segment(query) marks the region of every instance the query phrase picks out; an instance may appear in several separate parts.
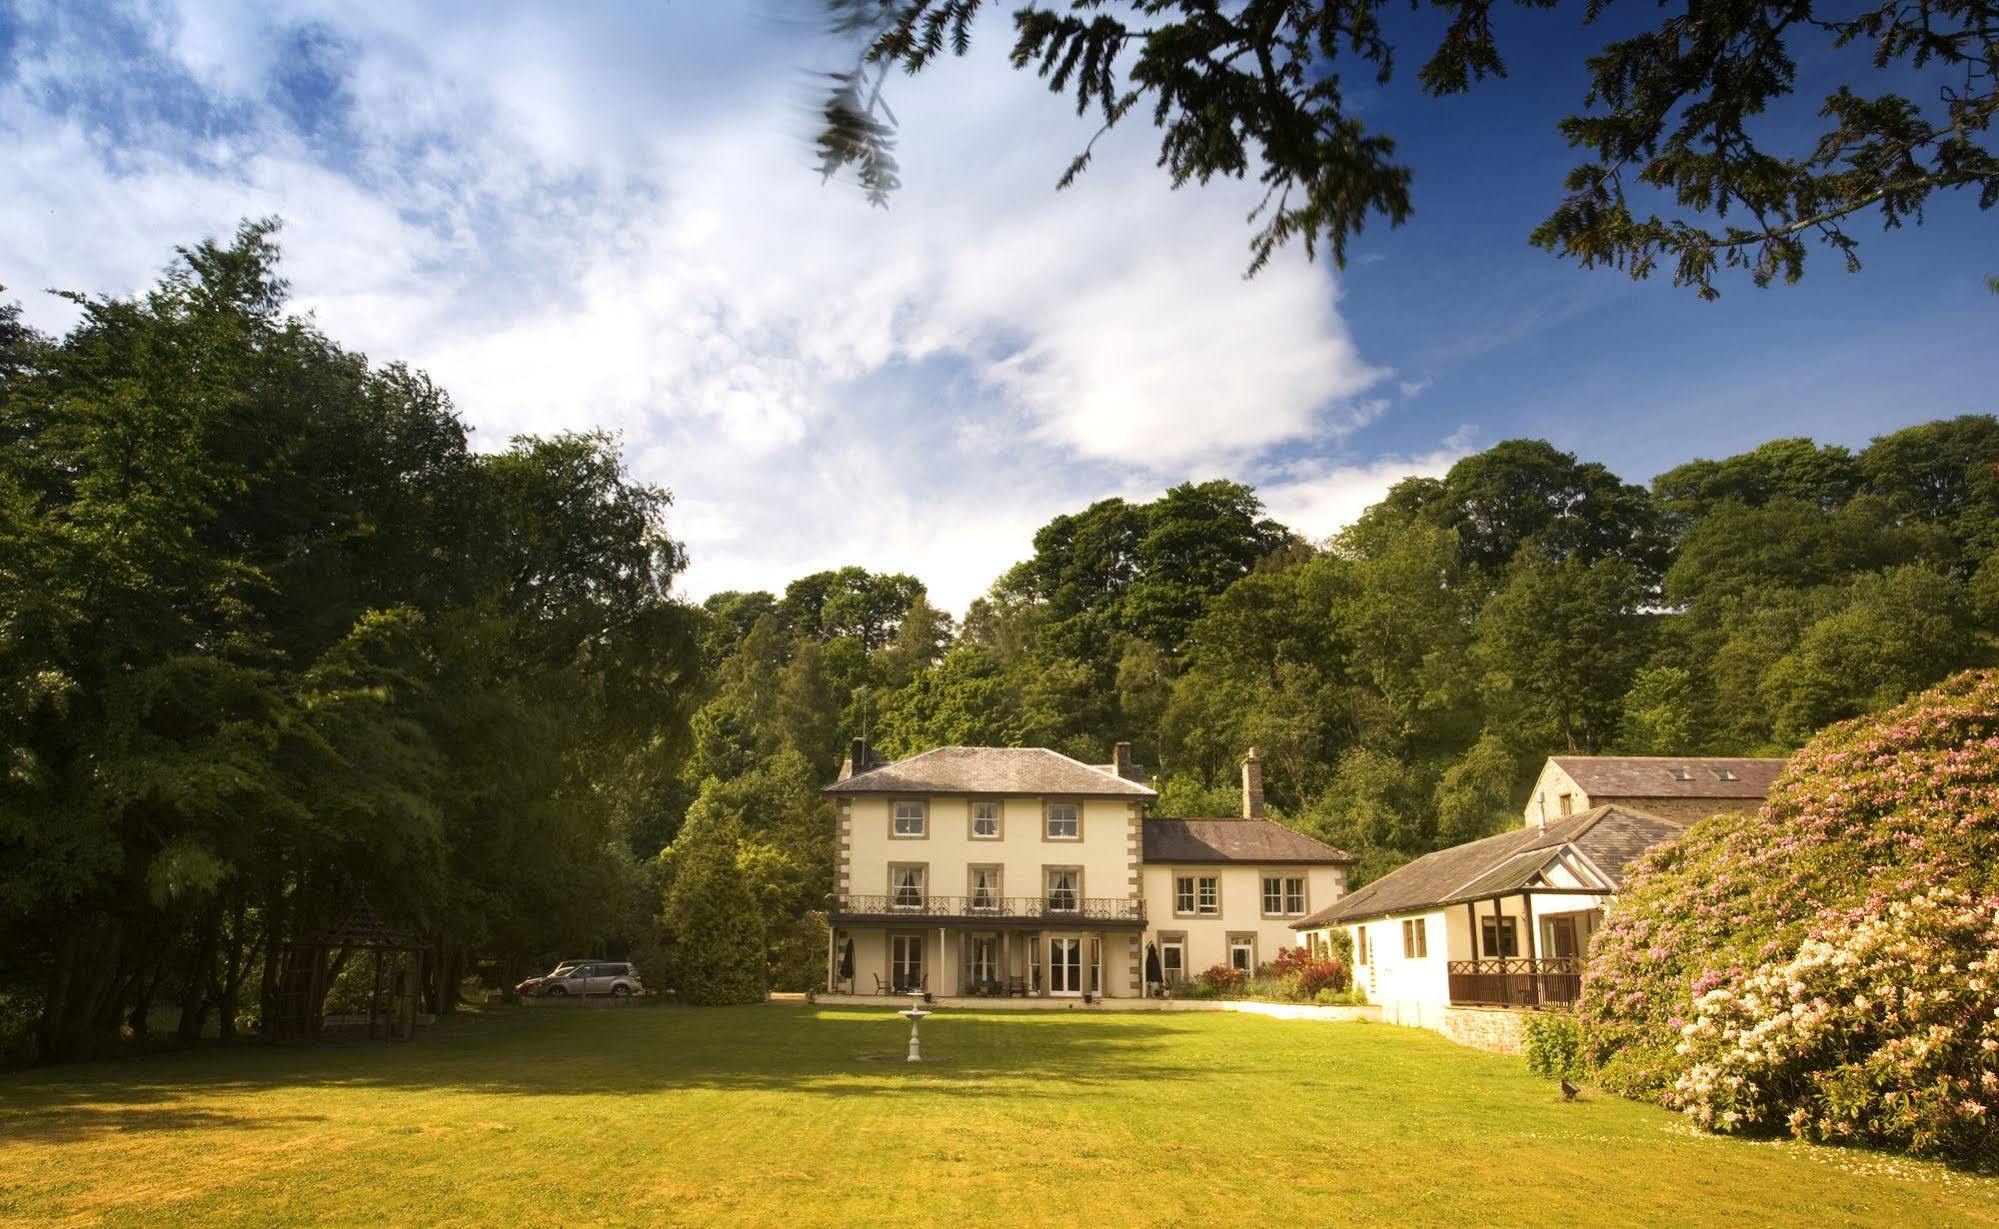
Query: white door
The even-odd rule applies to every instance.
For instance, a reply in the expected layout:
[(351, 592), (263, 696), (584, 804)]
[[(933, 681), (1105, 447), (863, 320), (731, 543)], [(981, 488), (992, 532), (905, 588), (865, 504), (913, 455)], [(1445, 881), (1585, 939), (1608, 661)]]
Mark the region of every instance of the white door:
[(1255, 973), (1253, 940), (1236, 938), (1230, 940), (1230, 960), (1233, 968), (1246, 974)]
[(1050, 993), (1056, 995), (1080, 995), (1082, 991), (1082, 957), (1081, 940), (1076, 938), (1056, 938), (1050, 940)]

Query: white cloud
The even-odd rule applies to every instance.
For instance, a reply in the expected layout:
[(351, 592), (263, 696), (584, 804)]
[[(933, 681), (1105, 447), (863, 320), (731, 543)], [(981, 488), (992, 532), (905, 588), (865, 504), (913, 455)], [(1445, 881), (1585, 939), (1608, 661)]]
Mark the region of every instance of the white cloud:
[(1323, 540), (1356, 521), (1367, 508), (1381, 499), (1393, 485), (1408, 477), (1442, 477), (1457, 460), (1473, 451), (1467, 433), (1460, 433), (1442, 442), (1437, 450), (1410, 457), (1383, 457), (1359, 463), (1324, 463), (1298, 467), (1280, 479), (1262, 484), (1258, 489), (1273, 515), (1311, 540)]
[(1359, 356), (1324, 268), (1287, 257), (1245, 282), (1248, 188), (1227, 184), (1172, 193), (1152, 164), (1156, 135), (1140, 121), (1100, 143), (1097, 164), (1067, 193), (1052, 183), (1089, 129), (991, 48), (889, 89), (903, 126), (904, 189), (885, 213), (812, 176), (797, 66), (840, 62), (787, 28), (719, 6), (674, 6), (644, 20), (503, 10), (466, 23), (417, 6), (358, 13), (314, 1), (292, 11), (328, 26), (351, 55), (348, 162), (289, 129), (264, 100), (284, 53), (265, 10), (195, 7), (153, 23), (163, 56), (256, 121), (219, 141), (231, 154), (209, 166), (151, 147), (106, 165), (80, 119), (46, 115), (32, 90), (0, 91), (0, 148), (20, 179), (0, 213), (0, 250), (31, 254), (0, 280), (128, 293), (151, 279), (172, 244), (228, 229), (239, 216), (281, 212), (294, 292), (334, 336), (380, 360), (403, 357), (435, 375), (491, 448), (510, 434), (603, 426), (622, 430), (637, 472), (676, 491), (675, 529), (691, 546), (690, 592), (781, 584), (802, 571), (849, 562), (915, 572), (956, 609), (1029, 548), (1030, 532), (1050, 516), (1113, 493), (1143, 497), (1196, 472), (1272, 478), (1264, 493), (1279, 516), (1320, 534), (1401, 466), (1435, 466), (1440, 456), (1345, 465), (1319, 460), (1389, 407), (1372, 389), (1391, 376)]

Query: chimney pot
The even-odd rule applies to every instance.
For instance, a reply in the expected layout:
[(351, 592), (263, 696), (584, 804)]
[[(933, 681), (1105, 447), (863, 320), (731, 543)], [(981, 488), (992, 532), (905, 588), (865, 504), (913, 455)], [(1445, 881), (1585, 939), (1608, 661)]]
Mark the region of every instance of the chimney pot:
[(1243, 819), (1264, 819), (1264, 798), (1260, 759), (1256, 750), (1253, 746), (1244, 758), (1242, 769), (1243, 793)]
[(850, 740), (848, 760), (839, 777), (843, 781), (850, 777), (867, 771), (872, 767), (871, 756), (866, 738), (862, 737), (855, 737)]
[(1114, 775), (1127, 780), (1135, 778), (1131, 749), (1131, 744), (1127, 741), (1119, 741), (1114, 745), (1113, 768)]

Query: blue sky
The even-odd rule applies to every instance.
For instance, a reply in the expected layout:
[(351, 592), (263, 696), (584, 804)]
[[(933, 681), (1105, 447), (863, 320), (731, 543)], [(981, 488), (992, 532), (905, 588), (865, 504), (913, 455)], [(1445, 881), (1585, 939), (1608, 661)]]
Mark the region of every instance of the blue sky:
[[(1637, 481), (1693, 456), (1723, 455), (1787, 433), (1850, 444), (1937, 415), (1999, 410), (1999, 301), (1982, 284), (1999, 266), (1993, 219), (1964, 198), (1939, 202), (1925, 226), (1885, 235), (1863, 222), (1862, 274), (1818, 252), (1801, 286), (1762, 291), (1730, 278), (1720, 301), (1561, 263), (1525, 243), (1574, 159), (1552, 125), (1584, 96), (1583, 54), (1604, 39), (1561, 12), (1506, 12), (1500, 25), (1513, 77), (1441, 102), (1414, 89), (1415, 54), (1385, 89), (1350, 69), (1354, 102), (1415, 164), (1415, 217), (1403, 228), (1370, 227), (1341, 273), (1289, 250), (1245, 283), (1247, 186), (1169, 192), (1142, 123), (1121, 128), (1074, 190), (1052, 186), (1089, 127), (1004, 61), (1004, 22), (988, 22), (972, 58), (892, 88), (907, 186), (885, 214), (811, 173), (811, 70), (844, 67), (852, 55), (816, 31), (809, 0), (615, 5), (90, 4), (0, 0), (0, 279), (49, 330), (73, 319), (47, 286), (126, 294), (150, 282), (175, 244), (228, 231), (240, 217), (279, 213), (296, 302), (350, 347), (431, 370), (489, 448), (515, 433), (602, 426), (622, 431), (634, 469), (676, 493), (675, 529), (692, 551), (687, 592), (763, 586), (842, 562), (916, 572), (956, 610), (1027, 549), (1032, 530), (1053, 515), (1111, 494), (1143, 498), (1183, 479), (1227, 475), (1256, 483), (1277, 515), (1311, 536), (1330, 534), (1393, 482), (1509, 436), (1542, 436)], [(1806, 91), (1823, 93), (1841, 61), (1815, 52), (1800, 67)], [(1801, 130), (1795, 107), (1770, 117), (1774, 132)]]

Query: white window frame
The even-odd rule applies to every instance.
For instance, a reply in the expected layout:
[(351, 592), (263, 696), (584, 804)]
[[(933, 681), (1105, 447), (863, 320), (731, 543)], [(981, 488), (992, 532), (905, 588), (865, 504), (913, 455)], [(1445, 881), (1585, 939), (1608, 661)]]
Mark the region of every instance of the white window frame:
[[(927, 866), (922, 864), (898, 864), (891, 865), (889, 873), (890, 883), (890, 904), (892, 909), (922, 909), (927, 902)], [(902, 879), (905, 875), (913, 877), (914, 884), (905, 884)], [(906, 890), (914, 895), (905, 895)]]
[(1220, 876), (1196, 876), (1196, 916), (1217, 916), (1221, 915), (1220, 896)]
[[(928, 838), (928, 804), (922, 800), (899, 799), (891, 802), (890, 835), (893, 839), (911, 840)], [(913, 830), (906, 826), (906, 821), (913, 821)]]
[(1291, 917), (1304, 916), (1309, 910), (1309, 885), (1307, 876), (1287, 876), (1282, 876), (1284, 916)]
[(1168, 984), (1177, 984), (1184, 981), (1187, 975), (1186, 954), (1186, 941), (1183, 936), (1161, 940), (1160, 947), (1162, 980)]
[[(1003, 820), (1002, 803), (995, 801), (976, 801), (970, 802), (970, 822), (969, 837), (974, 840), (1000, 840), (1003, 835), (1002, 824)], [(991, 832), (981, 832), (981, 824), (990, 821)]]
[[(1195, 876), (1176, 873), (1173, 877), (1173, 911), (1178, 916), (1194, 916), (1196, 912), (1196, 897)], [(1183, 896), (1182, 889), (1183, 884), (1185, 889)]]
[[(1082, 873), (1079, 867), (1046, 867), (1044, 871), (1044, 899), (1048, 913), (1054, 914), (1075, 914), (1081, 912), (1081, 899)], [(1066, 876), (1069, 881), (1068, 886), (1061, 890), (1067, 893), (1068, 907), (1064, 908), (1057, 905), (1058, 893), (1055, 883), (1056, 876)]]
[[(1003, 887), (1003, 867), (997, 864), (984, 864), (971, 866), (968, 871), (968, 904), (972, 909), (980, 911), (993, 911), (999, 909)], [(981, 875), (991, 875), (990, 891), (981, 893), (979, 880)]]
[[(1077, 841), (1081, 840), (1082, 808), (1080, 802), (1062, 801), (1050, 801), (1045, 805), (1044, 818), (1044, 839), (1051, 841)], [(1056, 832), (1056, 812), (1058, 808), (1070, 811), (1070, 818), (1066, 821), (1070, 829), (1066, 834)]]

